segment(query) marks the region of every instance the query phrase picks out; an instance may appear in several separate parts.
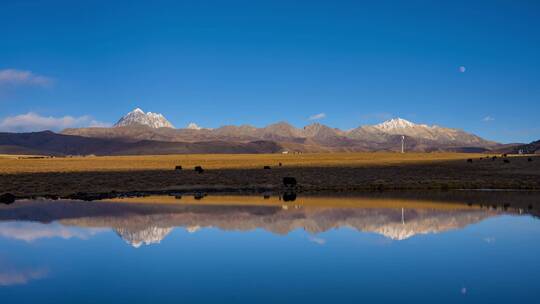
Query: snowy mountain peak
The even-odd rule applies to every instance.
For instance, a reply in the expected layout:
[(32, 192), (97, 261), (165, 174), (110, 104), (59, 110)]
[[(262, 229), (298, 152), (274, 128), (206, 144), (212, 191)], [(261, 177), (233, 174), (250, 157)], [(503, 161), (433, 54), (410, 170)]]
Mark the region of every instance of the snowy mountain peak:
[(392, 119), (376, 125), (374, 126), (382, 130), (386, 130), (403, 129), (418, 126), (417, 124), (401, 118), (394, 118)]
[(187, 129), (196, 130), (201, 130), (202, 128), (195, 123), (193, 122), (192, 122), (188, 124)]
[(149, 112), (144, 114), (144, 111), (139, 108), (138, 107), (124, 116), (114, 125), (115, 127), (135, 125), (145, 125), (149, 126), (153, 128), (160, 128), (164, 127), (171, 128), (175, 128), (162, 114)]

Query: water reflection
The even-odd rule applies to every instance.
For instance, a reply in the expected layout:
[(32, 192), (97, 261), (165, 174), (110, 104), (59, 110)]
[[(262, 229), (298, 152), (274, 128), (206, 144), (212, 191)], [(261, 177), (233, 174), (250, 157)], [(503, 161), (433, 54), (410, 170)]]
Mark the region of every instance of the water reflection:
[(81, 228), (65, 226), (57, 222), (47, 223), (16, 221), (7, 221), (3, 222), (0, 222), (0, 237), (10, 238), (30, 242), (40, 239), (58, 237), (64, 239), (76, 238), (85, 239), (105, 230), (99, 228), (81, 229)]
[[(404, 240), (420, 234), (433, 234), (461, 228), (501, 214), (524, 214), (525, 210), (520, 205), (530, 205), (529, 198), (511, 209), (506, 201), (496, 203), (483, 200), (477, 204), (456, 202), (451, 200), (430, 200), (414, 198), (362, 197), (304, 197), (293, 200), (288, 197), (211, 196), (201, 195), (179, 197), (179, 196), (144, 197), (115, 199), (96, 202), (61, 201), (20, 201), (16, 204), (0, 208), (0, 236), (27, 241), (53, 237), (86, 239), (108, 228), (112, 229), (126, 242), (136, 248), (143, 245), (158, 244), (178, 226), (192, 233), (211, 227), (226, 231), (250, 231), (260, 229), (277, 234), (284, 235), (299, 229), (314, 235), (334, 229), (349, 228), (359, 232), (379, 234), (391, 240)], [(319, 244), (325, 243), (322, 239), (311, 237), (312, 242)]]
[(36, 269), (21, 269), (23, 270), (10, 269), (0, 270), (0, 286), (22, 285), (27, 283), (30, 281), (45, 278), (48, 272), (46, 269), (42, 268)]
[(364, 302), (391, 303), (413, 301), (417, 303), (531, 303), (536, 301), (540, 278), (540, 223), (537, 219), (539, 201), (536, 193), (458, 193), (403, 194), (381, 193), (357, 197), (312, 197), (298, 196), (293, 201), (268, 194), (262, 197), (197, 195), (125, 198), (97, 202), (29, 200), (0, 206), (0, 303), (230, 303), (357, 303)]

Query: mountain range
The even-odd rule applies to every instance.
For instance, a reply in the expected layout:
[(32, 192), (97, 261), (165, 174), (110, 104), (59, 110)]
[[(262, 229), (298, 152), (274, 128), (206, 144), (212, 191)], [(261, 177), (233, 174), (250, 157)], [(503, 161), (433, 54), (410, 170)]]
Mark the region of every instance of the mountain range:
[(499, 150), (507, 146), (488, 140), (461, 130), (433, 125), (417, 124), (398, 117), (375, 125), (367, 125), (348, 130), (341, 130), (318, 123), (314, 123), (299, 129), (285, 122), (280, 122), (260, 128), (248, 125), (228, 125), (213, 129), (200, 127), (194, 123), (190, 123), (186, 128), (175, 128), (162, 114), (147, 112), (137, 108), (124, 116), (112, 127), (73, 128), (64, 130), (59, 134), (48, 131), (31, 133), (0, 133), (0, 153), (23, 154), (56, 154), (61, 155), (74, 154), (119, 155), (150, 154), (204, 153), (257, 153), (302, 152), (396, 151), (402, 150), (402, 140), (406, 151), (425, 152), (444, 151), (467, 152), (482, 152)]

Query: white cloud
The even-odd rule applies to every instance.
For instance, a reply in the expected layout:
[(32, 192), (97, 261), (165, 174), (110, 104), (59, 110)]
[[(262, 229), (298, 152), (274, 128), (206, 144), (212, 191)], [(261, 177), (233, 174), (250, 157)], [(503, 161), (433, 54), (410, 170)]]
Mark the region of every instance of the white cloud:
[(105, 127), (110, 126), (110, 124), (94, 120), (89, 116), (74, 117), (70, 116), (57, 117), (47, 116), (49, 117), (43, 116), (32, 112), (28, 113), (4, 118), (3, 120), (0, 120), (0, 131), (17, 132), (39, 131), (48, 130), (58, 131), (66, 128), (79, 127)]
[(495, 120), (496, 119), (490, 116), (487, 116), (483, 118), (482, 121), (485, 122), (490, 122)]
[(326, 117), (326, 114), (324, 113), (319, 113), (314, 115), (313, 115), (309, 117), (309, 120), (317, 120), (322, 119)]
[(0, 85), (20, 85), (43, 86), (47, 86), (52, 84), (53, 80), (50, 78), (32, 73), (31, 71), (18, 70), (14, 69), (5, 69), (0, 71)]

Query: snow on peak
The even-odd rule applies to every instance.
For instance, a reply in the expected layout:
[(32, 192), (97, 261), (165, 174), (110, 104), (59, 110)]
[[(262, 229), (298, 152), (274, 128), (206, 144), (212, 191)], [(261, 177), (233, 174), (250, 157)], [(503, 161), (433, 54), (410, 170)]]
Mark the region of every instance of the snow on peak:
[(115, 127), (135, 125), (145, 125), (149, 126), (153, 128), (159, 128), (163, 127), (174, 128), (174, 127), (162, 114), (149, 112), (145, 114), (143, 110), (138, 107), (124, 116), (114, 125)]
[(122, 227), (115, 229), (117, 234), (125, 241), (136, 249), (144, 245), (158, 244), (174, 229), (171, 227), (163, 227), (151, 226), (141, 230), (135, 229), (131, 229), (126, 227)]
[(413, 127), (417, 126), (417, 124), (401, 118), (393, 118), (395, 119), (388, 120), (382, 123), (376, 125), (374, 126), (380, 129), (385, 130), (401, 129)]
[(195, 123), (193, 122), (192, 122), (188, 124), (187, 129), (196, 130), (201, 130), (202, 128)]

